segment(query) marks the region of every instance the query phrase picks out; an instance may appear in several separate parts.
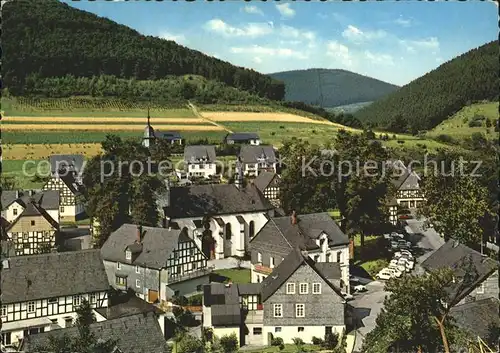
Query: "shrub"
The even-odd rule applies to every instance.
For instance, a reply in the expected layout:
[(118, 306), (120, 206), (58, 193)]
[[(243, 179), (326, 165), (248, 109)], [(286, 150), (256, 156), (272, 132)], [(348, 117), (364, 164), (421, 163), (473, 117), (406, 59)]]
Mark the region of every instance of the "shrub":
[(471, 120), (468, 125), (470, 127), (481, 127), (482, 125), (482, 121), (480, 120)]
[(325, 338), (324, 343), (322, 347), (326, 349), (331, 350), (335, 348), (338, 344), (339, 340), (339, 338), (338, 334), (329, 333), (325, 335)]
[(275, 134), (274, 130), (272, 133), (271, 131), (271, 136), (274, 136)]
[(488, 128), (492, 126), (492, 121), (490, 119), (486, 119), (485, 123), (487, 128)]
[(468, 117), (464, 117), (463, 119), (463, 123), (467, 123), (468, 121)]
[(312, 337), (312, 343), (315, 345), (322, 345), (324, 342), (324, 340), (320, 338), (316, 337)]
[(304, 341), (300, 338), (298, 337), (296, 337), (292, 339), (293, 343), (297, 346), (301, 346), (304, 345)]
[(202, 294), (199, 294), (192, 296), (187, 299), (187, 305), (194, 306), (201, 306), (202, 304)]
[(188, 305), (188, 301), (186, 297), (182, 296), (174, 296), (173, 298), (172, 296), (171, 302), (176, 305), (184, 306)]
[(283, 345), (284, 347), (284, 342), (282, 338), (280, 337), (273, 337), (271, 341), (271, 346), (278, 346), (278, 347)]
[(439, 134), (435, 139), (436, 141), (449, 144), (454, 142), (454, 140), (451, 136), (444, 134)]
[(234, 353), (238, 351), (238, 339), (235, 333), (234, 332), (230, 335), (226, 335), (221, 337), (220, 340), (220, 344), (224, 353)]
[(286, 127), (282, 125), (278, 127), (281, 129), (284, 129)]
[(399, 144), (403, 144), (406, 142), (403, 140), (397, 140), (397, 143)]

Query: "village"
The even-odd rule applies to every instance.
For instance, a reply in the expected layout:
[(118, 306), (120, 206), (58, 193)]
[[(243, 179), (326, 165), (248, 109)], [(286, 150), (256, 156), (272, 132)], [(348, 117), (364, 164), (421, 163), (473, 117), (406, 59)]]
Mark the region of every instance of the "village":
[[(85, 202), (81, 194), (84, 159), (82, 155), (54, 155), (50, 157), (51, 175), (43, 190), (3, 190), (1, 197), (2, 207), (2, 350), (6, 352), (34, 352), (52, 336), (74, 335), (78, 308), (86, 302), (97, 321), (89, 326), (104, 338), (120, 339), (115, 352), (185, 352), (177, 346), (179, 332), (203, 343), (208, 334), (225, 341), (229, 351), (265, 352), (271, 347), (311, 345), (330, 351), (343, 341), (345, 352), (358, 352), (365, 337), (373, 328), (386, 296), (384, 281), (411, 276), (424, 276), (429, 271), (451, 268), (456, 278), (463, 278), (466, 264), (471, 263), (475, 279), (457, 289), (449, 312), (461, 327), (484, 339), (490, 323), (498, 319), (498, 262), (450, 237), (444, 239), (416, 212), (426, 198), (419, 185), (420, 177), (400, 161), (386, 161), (406, 168), (403, 174), (391, 181), (397, 192), (387, 206), (392, 229), (376, 239), (390, 255), (390, 263), (375, 274), (359, 271), (353, 240), (345, 233), (343, 220), (327, 211), (315, 213), (284, 212), (281, 202), (282, 183), (278, 152), (272, 145), (263, 145), (256, 133), (227, 134), (224, 144), (239, 146), (234, 179), (229, 183), (223, 181), (216, 165), (217, 155), (214, 145), (185, 145), (180, 133), (155, 131), (148, 116), (142, 145), (149, 148), (161, 139), (172, 145), (183, 146), (184, 170), (175, 170), (175, 178), (165, 179), (165, 190), (153, 201), (160, 217), (157, 227), (127, 223), (119, 225), (99, 247), (93, 241), (100, 226), (90, 219), (88, 226), (78, 222), (85, 214)], [(481, 321), (468, 320), (481, 314)], [(487, 247), (499, 251), (493, 243)]]

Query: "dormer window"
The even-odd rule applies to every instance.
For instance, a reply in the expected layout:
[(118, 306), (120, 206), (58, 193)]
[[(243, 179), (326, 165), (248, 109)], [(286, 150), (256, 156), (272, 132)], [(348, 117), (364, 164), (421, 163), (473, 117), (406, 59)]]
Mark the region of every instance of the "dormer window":
[(127, 250), (126, 253), (126, 260), (131, 260), (132, 258), (132, 254), (130, 250)]

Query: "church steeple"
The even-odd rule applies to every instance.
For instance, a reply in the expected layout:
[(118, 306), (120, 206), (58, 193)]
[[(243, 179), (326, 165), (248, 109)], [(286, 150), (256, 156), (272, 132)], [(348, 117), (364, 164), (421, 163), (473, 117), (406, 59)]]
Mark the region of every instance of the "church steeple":
[(150, 110), (148, 105), (147, 112), (148, 112), (147, 115), (147, 126), (150, 126)]
[(150, 145), (154, 142), (155, 134), (154, 130), (151, 125), (150, 122), (150, 113), (149, 108), (148, 106), (147, 123), (147, 124), (144, 130), (143, 140), (142, 144), (146, 147), (150, 147)]

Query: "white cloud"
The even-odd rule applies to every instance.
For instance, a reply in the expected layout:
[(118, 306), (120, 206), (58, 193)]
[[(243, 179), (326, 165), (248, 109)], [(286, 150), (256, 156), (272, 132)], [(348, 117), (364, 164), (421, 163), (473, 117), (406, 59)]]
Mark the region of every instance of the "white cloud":
[(235, 27), (228, 24), (220, 19), (212, 19), (205, 24), (204, 28), (209, 31), (222, 35), (226, 37), (249, 37), (253, 38), (263, 36), (271, 33), (273, 29), (270, 23), (249, 23), (241, 27)]
[(394, 23), (403, 27), (409, 27), (413, 24), (412, 20), (403, 18), (401, 15), (399, 18), (394, 21)]
[(249, 14), (254, 14), (263, 16), (264, 14), (262, 10), (257, 7), (253, 5), (248, 5), (243, 8), (243, 11)]
[(288, 26), (283, 24), (280, 28), (280, 34), (282, 37), (298, 39), (303, 39), (311, 41), (313, 41), (316, 39), (316, 35), (313, 31), (301, 30), (294, 27)]
[(250, 54), (270, 56), (280, 57), (287, 58), (307, 59), (308, 55), (303, 53), (302, 51), (296, 51), (292, 49), (288, 48), (265, 47), (257, 45), (246, 47), (231, 47), (230, 49), (231, 53), (238, 54)]
[(440, 44), (436, 37), (429, 37), (431, 38), (416, 40), (400, 40), (399, 43), (410, 53), (415, 53), (420, 50), (431, 50), (435, 54), (438, 50), (439, 52)]
[(360, 43), (377, 39), (384, 38), (387, 34), (384, 30), (368, 31), (363, 31), (356, 27), (352, 25), (348, 25), (346, 29), (342, 32), (342, 36), (346, 39), (356, 44), (360, 44)]
[(443, 58), (442, 57), (438, 57), (435, 59), (437, 63), (442, 63), (443, 62)]
[(333, 57), (337, 59), (344, 65), (349, 67), (354, 65), (351, 55), (350, 55), (348, 47), (342, 44), (337, 41), (329, 41), (326, 46), (326, 55)]
[(282, 16), (290, 18), (294, 17), (296, 12), (295, 10), (291, 8), (289, 3), (282, 3), (284, 4), (280, 4), (276, 5), (277, 10), (279, 11)]
[[(170, 40), (180, 44), (188, 43), (186, 37), (182, 34), (175, 34), (165, 31), (164, 31), (160, 33), (159, 38), (165, 39), (166, 40)], [(114, 0), (116, 1), (118, 0)]]
[(391, 55), (387, 54), (378, 53), (374, 53), (367, 50), (364, 53), (365, 58), (375, 64), (386, 65), (392, 66), (394, 65), (394, 61)]
[(257, 56), (253, 58), (253, 62), (254, 62), (258, 64), (262, 63), (262, 59), (259, 57)]

